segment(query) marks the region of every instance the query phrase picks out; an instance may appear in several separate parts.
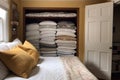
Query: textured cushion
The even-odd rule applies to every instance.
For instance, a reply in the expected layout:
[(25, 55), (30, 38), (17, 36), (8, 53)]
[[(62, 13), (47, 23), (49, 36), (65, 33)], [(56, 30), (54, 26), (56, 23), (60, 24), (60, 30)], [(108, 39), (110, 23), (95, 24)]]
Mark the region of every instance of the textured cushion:
[(31, 72), (33, 68), (35, 65), (32, 63), (34, 63), (34, 59), (25, 52), (25, 51), (18, 47), (14, 47), (16, 48), (13, 48), (10, 50), (0, 52), (0, 58), (1, 60), (9, 69), (10, 70), (17, 75), (22, 77), (27, 78)]

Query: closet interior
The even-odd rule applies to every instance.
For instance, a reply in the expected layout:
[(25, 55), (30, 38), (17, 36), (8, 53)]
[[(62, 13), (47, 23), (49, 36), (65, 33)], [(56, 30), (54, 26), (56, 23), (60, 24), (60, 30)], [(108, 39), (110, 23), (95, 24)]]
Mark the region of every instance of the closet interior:
[(78, 55), (77, 52), (77, 48), (78, 44), (77, 40), (78, 36), (78, 32), (79, 18), (79, 9), (77, 8), (24, 8), (24, 27), (24, 40), (28, 40), (30, 42), (39, 50), (41, 55), (44, 56), (53, 56), (70, 55)]
[(117, 75), (120, 74), (120, 4), (114, 4), (114, 9), (113, 22), (113, 48), (112, 61), (112, 72), (113, 76), (116, 76), (117, 73)]

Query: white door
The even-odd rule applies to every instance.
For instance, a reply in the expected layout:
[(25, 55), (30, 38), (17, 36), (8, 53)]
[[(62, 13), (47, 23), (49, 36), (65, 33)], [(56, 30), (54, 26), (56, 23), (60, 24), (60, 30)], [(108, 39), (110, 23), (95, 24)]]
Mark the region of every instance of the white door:
[(93, 73), (98, 77), (101, 78), (108, 80), (112, 79), (111, 78), (111, 71), (112, 49), (110, 49), (112, 46), (112, 36), (113, 14), (113, 3), (111, 2), (106, 2), (108, 3), (104, 3), (91, 5), (86, 6), (85, 19), (85, 63), (88, 68)]

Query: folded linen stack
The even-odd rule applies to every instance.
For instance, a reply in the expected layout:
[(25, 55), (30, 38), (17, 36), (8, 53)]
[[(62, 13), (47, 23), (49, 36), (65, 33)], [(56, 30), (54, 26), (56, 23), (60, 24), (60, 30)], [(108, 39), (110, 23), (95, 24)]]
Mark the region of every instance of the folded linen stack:
[(57, 54), (60, 55), (73, 55), (77, 52), (75, 50), (76, 48), (76, 34), (75, 36), (76, 30), (75, 31), (76, 27), (74, 23), (65, 21), (60, 21), (62, 22), (59, 22), (57, 26), (56, 41), (58, 47), (57, 48)]
[(39, 34), (40, 36), (39, 29), (39, 24), (37, 23), (32, 23), (27, 25), (26, 26), (26, 40), (28, 40), (30, 42), (39, 50), (39, 41), (40, 37)]
[(56, 51), (56, 45), (55, 41), (56, 27), (57, 23), (53, 21), (43, 21), (39, 23), (40, 27), (39, 26), (40, 34), (40, 53), (44, 56), (57, 56)]

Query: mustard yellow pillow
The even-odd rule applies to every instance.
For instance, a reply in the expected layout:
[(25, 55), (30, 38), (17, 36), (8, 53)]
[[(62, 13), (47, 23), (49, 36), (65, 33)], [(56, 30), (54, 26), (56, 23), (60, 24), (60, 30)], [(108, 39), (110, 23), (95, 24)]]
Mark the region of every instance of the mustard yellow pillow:
[(31, 56), (34, 60), (34, 65), (36, 66), (38, 62), (39, 58), (39, 54), (38, 51), (28, 48), (22, 45), (17, 46), (27, 52), (27, 54)]
[(28, 53), (34, 60), (35, 65), (37, 65), (39, 58), (40, 55), (38, 51), (31, 43), (26, 40), (23, 45), (19, 45), (19, 47)]
[(34, 50), (37, 51), (37, 50), (31, 43), (26, 40), (23, 45), (23, 46)]
[(25, 78), (29, 77), (29, 75), (31, 72), (34, 66), (33, 62), (34, 64), (34, 59), (25, 52), (25, 51), (18, 47), (16, 47), (12, 49), (7, 51), (1, 52), (0, 53), (0, 59), (8, 68), (10, 70), (17, 75), (22, 77)]

